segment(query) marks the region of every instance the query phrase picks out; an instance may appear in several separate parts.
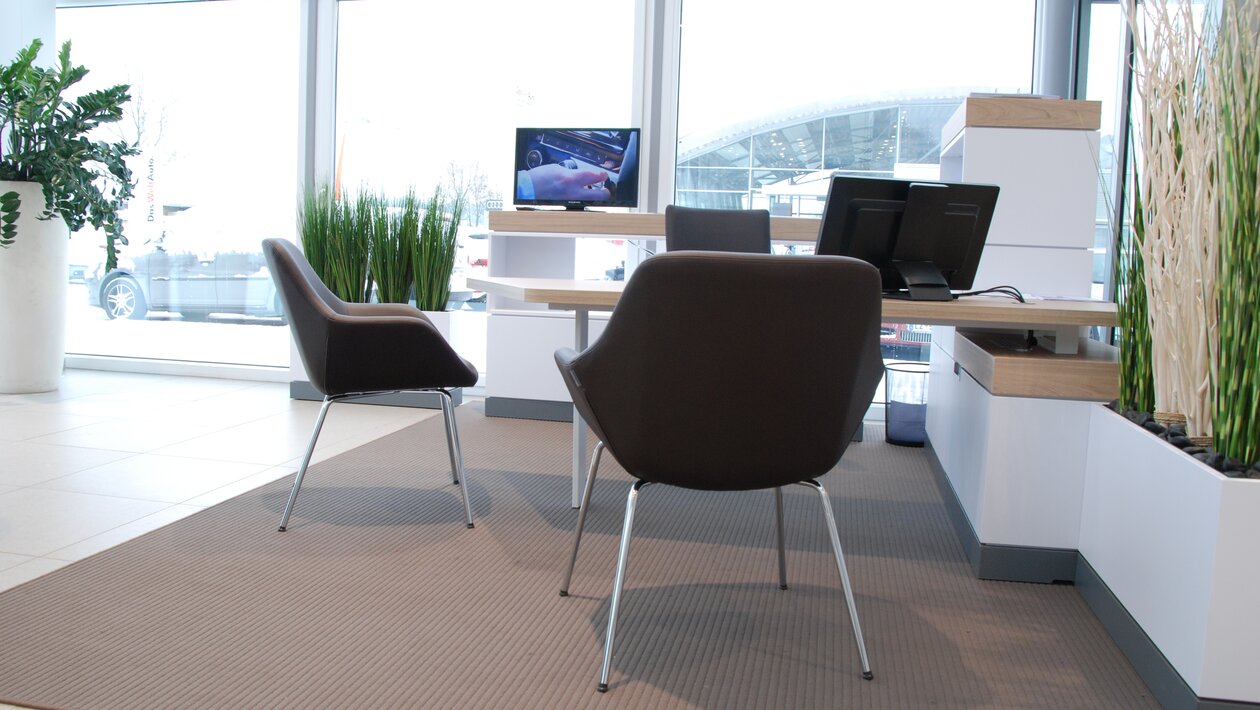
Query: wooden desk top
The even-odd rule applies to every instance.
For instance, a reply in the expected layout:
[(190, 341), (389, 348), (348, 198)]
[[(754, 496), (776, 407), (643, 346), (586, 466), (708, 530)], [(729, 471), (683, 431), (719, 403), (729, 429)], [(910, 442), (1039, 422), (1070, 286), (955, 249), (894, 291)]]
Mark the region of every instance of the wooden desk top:
[(466, 277), (466, 285), (471, 288), (529, 303), (544, 303), (556, 308), (583, 308), (599, 310), (611, 310), (616, 304), (625, 285), (624, 281), (597, 281), (550, 278), (504, 277)]
[[(1110, 326), (1116, 323), (1116, 308), (1114, 303), (1090, 301), (1038, 300), (1023, 304), (1005, 298), (989, 297), (971, 297), (949, 302), (932, 302), (885, 299), (882, 305), (884, 322), (983, 327), (1021, 327), (1054, 328), (1064, 326)], [(595, 310), (611, 310), (619, 299), (625, 282), (545, 278), (499, 277), (467, 277), (467, 285), (472, 288), (530, 303), (544, 303), (558, 309), (581, 308)]]
[[(607, 212), (585, 211), (538, 210), (534, 211), (493, 211), (489, 213), (489, 229), (493, 231), (524, 234), (587, 235), (607, 235), (611, 238), (626, 238), (647, 237), (657, 239), (664, 239), (664, 215), (655, 213)], [(771, 217), (772, 240), (783, 242), (804, 242), (812, 244), (817, 240), (820, 220), (812, 218)]]

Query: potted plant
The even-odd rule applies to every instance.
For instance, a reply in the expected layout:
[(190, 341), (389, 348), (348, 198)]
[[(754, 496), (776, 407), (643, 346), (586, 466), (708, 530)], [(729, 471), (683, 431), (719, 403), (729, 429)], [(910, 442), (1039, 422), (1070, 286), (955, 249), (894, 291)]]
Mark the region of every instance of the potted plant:
[(69, 233), (89, 225), (104, 232), (107, 268), (115, 267), (118, 246), (127, 244), (119, 212), (132, 195), (133, 181), (126, 159), (138, 151), (125, 141), (110, 142), (89, 137), (98, 127), (119, 121), (130, 98), (129, 85), (118, 85), (68, 98), (67, 94), (89, 71), (70, 62), (70, 42), (62, 44), (55, 67), (45, 69), (34, 64), (43, 43), (37, 38), (8, 65), (0, 65), (0, 247), (0, 302), (7, 305), (0, 312), (0, 392), (36, 392), (57, 389), (64, 359), (64, 335)]
[[(1253, 548), (1260, 533), (1260, 418), (1260, 333), (1255, 314), (1260, 311), (1260, 55), (1253, 32), (1260, 23), (1260, 6), (1252, 0), (1224, 0), (1212, 9), (1193, 3), (1144, 3), (1124, 2), (1134, 39), (1136, 101), (1133, 123), (1139, 140), (1136, 264), (1130, 264), (1118, 312), (1133, 341), (1149, 338), (1149, 354), (1130, 342), (1121, 405), (1184, 412), (1186, 425), (1167, 428), (1144, 415), (1130, 413), (1138, 425), (1101, 407), (1092, 412), (1079, 547), (1082, 562), (1076, 577), (1082, 592), (1166, 706), (1212, 700), (1260, 703), (1260, 681), (1251, 664), (1260, 634), (1260, 615), (1250, 591), (1260, 584), (1260, 559)], [(1142, 393), (1147, 377), (1154, 386), (1153, 398)], [(1162, 657), (1166, 665), (1141, 660)]]
[(382, 303), (406, 303), (410, 300), (414, 278), (412, 266), (413, 245), (419, 237), (421, 220), (421, 206), (414, 192), (409, 190), (401, 200), (391, 200), (380, 194), (372, 199), (371, 212), (369, 270), (376, 289), (376, 299)]
[(428, 202), (419, 230), (418, 239), (412, 243), (412, 262), (414, 271), (416, 306), (421, 310), (435, 312), (446, 311), (450, 295), (450, 283), (457, 247), (457, 233), (463, 210), (463, 195), (457, 192), (448, 204), (440, 186)]
[(338, 189), (318, 187), (307, 192), (303, 199), (299, 216), (299, 229), (304, 254), (319, 277), (332, 292), (346, 302), (360, 303), (369, 301), (373, 289), (369, 266), (370, 239), (374, 198), (363, 191), (348, 200)]

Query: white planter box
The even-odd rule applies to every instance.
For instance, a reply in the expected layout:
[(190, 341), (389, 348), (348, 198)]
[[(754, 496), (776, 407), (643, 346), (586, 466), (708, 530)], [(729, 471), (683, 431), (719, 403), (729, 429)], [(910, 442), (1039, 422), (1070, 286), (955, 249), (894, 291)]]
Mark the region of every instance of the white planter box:
[(1255, 597), (1260, 582), (1260, 480), (1228, 478), (1100, 405), (1092, 411), (1078, 551), (1197, 697), (1260, 703), (1260, 673), (1256, 673), (1256, 654), (1260, 639), (1260, 606)]
[(45, 205), (42, 188), (36, 183), (0, 181), (0, 195), (13, 190), (19, 194), (21, 202), (16, 238), (11, 246), (0, 250), (0, 346), (0, 393), (29, 393), (50, 391), (58, 388), (64, 363), (68, 268), (69, 231), (63, 219), (39, 220), (37, 216)]

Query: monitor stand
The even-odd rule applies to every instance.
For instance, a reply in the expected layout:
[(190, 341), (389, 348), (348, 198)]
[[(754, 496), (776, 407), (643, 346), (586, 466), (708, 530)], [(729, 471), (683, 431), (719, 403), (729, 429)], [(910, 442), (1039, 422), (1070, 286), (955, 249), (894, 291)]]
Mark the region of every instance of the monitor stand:
[(952, 301), (953, 297), (946, 280), (939, 270), (931, 262), (917, 261), (894, 261), (892, 265), (899, 274), (906, 285), (910, 300), (929, 301)]

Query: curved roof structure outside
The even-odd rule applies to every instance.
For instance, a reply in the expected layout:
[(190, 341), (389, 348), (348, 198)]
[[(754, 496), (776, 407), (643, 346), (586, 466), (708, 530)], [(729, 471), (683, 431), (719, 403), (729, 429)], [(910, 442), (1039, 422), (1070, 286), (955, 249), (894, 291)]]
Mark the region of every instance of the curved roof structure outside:
[(717, 208), (766, 208), (779, 215), (819, 215), (831, 174), (934, 178), (939, 160), (941, 128), (971, 90), (960, 88), (853, 98), (799, 106), (709, 132), (680, 138), (675, 185), (675, 202), (682, 205)]

